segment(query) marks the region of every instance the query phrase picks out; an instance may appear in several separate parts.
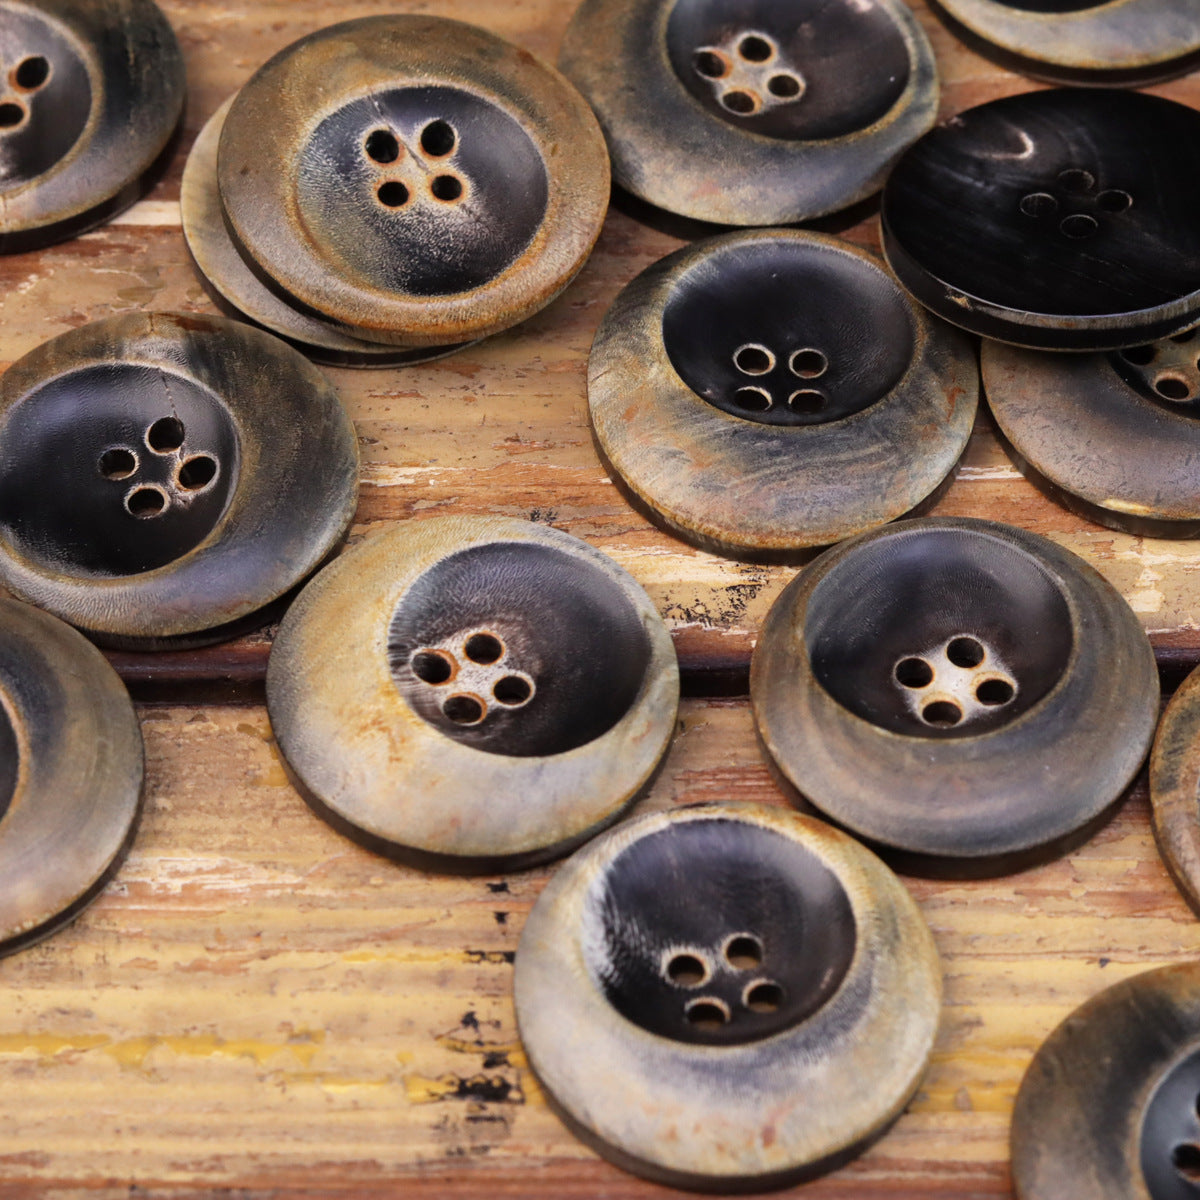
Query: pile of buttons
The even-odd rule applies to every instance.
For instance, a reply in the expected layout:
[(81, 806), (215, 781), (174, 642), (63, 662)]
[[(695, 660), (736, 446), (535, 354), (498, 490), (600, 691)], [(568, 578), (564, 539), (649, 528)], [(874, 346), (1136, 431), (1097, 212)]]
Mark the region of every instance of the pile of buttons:
[[(844, 1164), (892, 1125), (921, 1083), (937, 1033), (942, 977), (929, 927), (890, 867), (953, 878), (1007, 873), (1076, 847), (1109, 817), (1152, 749), (1160, 704), (1155, 659), (1141, 622), (1094, 569), (1043, 536), (985, 520), (920, 516), (948, 486), (974, 426), (981, 389), (1022, 471), (1092, 520), (1141, 535), (1195, 536), (1200, 524), (1200, 113), (1144, 92), (1060, 87), (988, 101), (939, 125), (936, 59), (918, 21), (900, 0), (585, 0), (569, 25), (558, 70), (481, 28), (417, 14), (368, 17), (320, 30), (281, 50), (212, 116), (195, 143), (182, 183), (183, 230), (204, 283), (239, 319), (177, 314), (116, 315), (52, 339), (11, 366), (0, 384), (0, 581), (24, 602), (0, 600), (0, 864), (0, 949), (12, 952), (55, 930), (98, 895), (133, 840), (143, 784), (141, 735), (127, 693), (94, 644), (148, 651), (227, 639), (284, 611), (265, 681), (271, 724), (298, 791), (326, 821), (376, 852), (425, 870), (507, 872), (575, 853), (544, 890), (522, 934), (513, 989), (529, 1065), (581, 1136), (626, 1168), (677, 1186), (744, 1190), (790, 1184)], [(681, 683), (670, 634), (646, 591), (607, 555), (568, 533), (506, 516), (446, 515), (401, 523), (335, 558), (357, 506), (356, 433), (332, 386), (308, 361), (381, 368), (424, 362), (521, 323), (566, 289), (597, 242), (611, 180), (650, 210), (736, 229), (686, 245), (630, 280), (599, 325), (588, 363), (588, 406), (600, 456), (632, 504), (683, 541), (745, 561), (808, 562), (771, 608), (751, 660), (750, 693), (761, 745), (787, 797), (816, 816), (746, 804), (711, 804), (624, 821), (672, 745)], [(152, 179), (182, 112), (183, 65), (174, 36), (151, 0), (0, 0), (0, 253), (27, 250), (92, 227), (134, 200)], [(1018, 1097), (1013, 1164), (1023, 1200), (1171, 1197), (1200, 1161), (1200, 979), (1186, 966), (1122, 982), (1051, 1035)], [(941, 0), (946, 25), (1001, 61), (1057, 83), (1146, 83), (1200, 62), (1200, 29), (1170, 0), (1120, 0), (1073, 7), (1058, 0)], [(1200, 909), (1200, 675), (1169, 706), (1150, 765), (1156, 823), (1170, 869)], [(882, 260), (846, 240), (785, 226), (852, 208), (881, 190)], [(1112, 1044), (1131, 1104), (1107, 1099)], [(1061, 1153), (1040, 1149), (1059, 1123)]]

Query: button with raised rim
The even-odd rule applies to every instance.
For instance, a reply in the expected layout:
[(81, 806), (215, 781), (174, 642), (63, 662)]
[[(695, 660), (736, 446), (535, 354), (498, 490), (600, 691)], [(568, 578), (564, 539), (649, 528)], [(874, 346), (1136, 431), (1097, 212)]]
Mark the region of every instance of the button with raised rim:
[(788, 556), (899, 518), (929, 497), (951, 473), (970, 436), (979, 389), (975, 352), (969, 340), (913, 303), (873, 256), (851, 244), (811, 233), (771, 230), (728, 234), (683, 248), (646, 270), (622, 291), (598, 330), (589, 361), (589, 409), (599, 445), (612, 469), (652, 517), (691, 542), (723, 552), (752, 557)]
[(911, 896), (874, 854), (824, 823), (784, 809), (742, 804), (706, 804), (647, 815), (623, 825), (577, 853), (551, 880), (524, 925), (515, 963), (514, 991), (519, 1032), (532, 1070), (581, 1138), (626, 1169), (678, 1186), (727, 1191), (780, 1186), (827, 1171), (855, 1156), (892, 1125), (918, 1086), (928, 1063), (939, 1018), (941, 975), (932, 936)]
[(1164, 337), (1195, 324), (1200, 308), (1200, 157), (1179, 150), (1200, 143), (1200, 112), (1157, 96), (1106, 89), (1055, 89), (1010, 96), (961, 112), (922, 138), (897, 163), (884, 190), (881, 214), (885, 255), (901, 282), (923, 303), (948, 320), (989, 338), (1048, 349), (1113, 349)]
[(1157, 732), (1150, 762), (1149, 779), (1155, 837), (1162, 856), (1178, 887), (1196, 912), (1200, 915), (1200, 670), (1193, 670), (1168, 703)]
[(557, 72), (527, 52), (481, 29), (457, 21), (414, 15), (390, 15), (350, 21), (319, 31), (282, 50), (249, 80), (230, 109), (220, 140), (217, 169), (221, 201), (237, 246), (272, 289), (360, 338), (410, 347), (447, 345), (512, 327), (553, 300), (582, 266), (600, 231), (608, 202), (609, 172), (602, 136), (585, 102)]
[(1072, 1012), (1046, 1039), (1027, 1070), (1016, 1097), (1011, 1136), (1013, 1180), (1019, 1200), (1194, 1200), (1200, 1185), (1200, 964), (1193, 962), (1146, 971), (1112, 985)]
[(1197, 491), (1194, 464), (1200, 452), (1200, 331), (1190, 330), (1159, 342), (1107, 353), (1068, 355), (984, 342), (981, 371), (989, 405), (1022, 470), (1057, 499), (1089, 519), (1133, 534), (1157, 537), (1194, 537), (1200, 534), (1200, 495)]
[(0, 382), (0, 578), (12, 591), (67, 620), (103, 643), (149, 649), (212, 642), (243, 628), (320, 564), (344, 534), (356, 506), (358, 455), (354, 428), (329, 383), (301, 355), (270, 335), (225, 318), (182, 314), (132, 314), (104, 319), (52, 339), (13, 364)]
[(125, 687), (101, 653), (76, 631), (48, 614), (13, 600), (0, 598), (0, 879), (0, 953), (10, 953), (55, 932), (94, 900), (119, 867), (132, 842), (140, 809), (143, 780), (143, 746), (139, 725)]
[(134, 202), (144, 191), (181, 118), (185, 99), (184, 61), (174, 34), (161, 10), (150, 0), (0, 0), (0, 254), (31, 250), (74, 235), (103, 222)]
[(728, 225), (785, 225), (845, 208), (877, 191), (896, 156), (933, 124), (939, 101), (934, 53), (912, 12), (898, 0), (767, 0), (748, 5), (725, 0), (672, 3), (667, 0), (583, 0), (568, 27), (558, 62), (599, 114), (612, 157), (615, 183), (658, 208), (691, 218)]
[(611, 822), (638, 796), (665, 753), (674, 729), (679, 683), (673, 645), (661, 619), (641, 588), (603, 553), (553, 528), (504, 517), (447, 517), (405, 523), (366, 540), (320, 573), (292, 604), (272, 648), (267, 677), (268, 709), (277, 741), (312, 807), (342, 831), (379, 852), (460, 870), (512, 869), (564, 853)]
[(788, 783), (825, 815), (921, 873), (956, 875), (1002, 874), (1056, 854), (1087, 837), (1131, 782), (1149, 750), (1158, 713), (1159, 679), (1147, 635), (1124, 599), (1089, 565), (1037, 534), (984, 520), (941, 518), (905, 522), (847, 541), (822, 555), (785, 588), (767, 617), (752, 660), (750, 696), (765, 750)]

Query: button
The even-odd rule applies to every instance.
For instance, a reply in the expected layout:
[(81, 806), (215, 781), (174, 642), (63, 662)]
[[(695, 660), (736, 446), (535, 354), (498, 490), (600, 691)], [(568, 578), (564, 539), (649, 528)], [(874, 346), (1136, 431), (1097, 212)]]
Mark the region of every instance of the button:
[(444, 356), (470, 343), (418, 349), (406, 349), (351, 337), (332, 325), (294, 307), (273, 293), (258, 277), (236, 249), (225, 224), (217, 184), (217, 150), (226, 115), (234, 100), (231, 96), (203, 127), (189, 156), (181, 184), (181, 210), (184, 235), (202, 280), (218, 301), (236, 314), (269, 330), (320, 363), (349, 367), (379, 367), (409, 365)]
[(597, 440), (612, 469), (651, 516), (688, 541), (735, 556), (772, 557), (831, 543), (901, 516), (929, 497), (948, 478), (969, 438), (977, 403), (978, 375), (974, 348), (967, 339), (914, 304), (873, 256), (848, 243), (809, 233), (775, 230), (732, 233), (686, 247), (647, 269), (620, 294), (597, 333), (589, 363), (589, 406)]
[(140, 808), (143, 779), (143, 747), (140, 729), (126, 689), (107, 661), (85, 638), (56, 618), (15, 600), (0, 599), (0, 875), (5, 881), (0, 893), (0, 953), (9, 953), (44, 938), (74, 918), (95, 899), (120, 866), (132, 842)]
[(983, 378), (990, 406), (1023, 471), (1059, 501), (1093, 521), (1137, 535), (1192, 538), (1200, 534), (1200, 502), (1193, 465), (1200, 452), (1200, 335), (1193, 329), (1160, 342), (1109, 353), (1066, 355), (984, 342), (982, 354)]
[(769, 0), (750, 6), (727, 0), (675, 4), (660, 0), (584, 0), (567, 29), (558, 64), (599, 114), (612, 158), (615, 183), (668, 213), (725, 225), (787, 225), (848, 207), (877, 191), (895, 157), (933, 125), (938, 105), (938, 84), (933, 51), (912, 12), (897, 0)]
[(267, 680), (268, 711), (278, 743), (313, 808), (342, 831), (380, 853), (454, 871), (513, 869), (562, 854), (616, 819), (642, 790), (665, 753), (674, 729), (680, 682), (673, 647), (660, 617), (641, 588), (604, 554), (553, 528), (508, 518), (456, 517), (405, 522), (366, 540), (316, 576), (288, 612), (271, 651)]
[(965, 111), (929, 133), (900, 159), (885, 187), (881, 215), (886, 257), (902, 283), (923, 303), (948, 320), (989, 338), (1048, 349), (1112, 349), (1162, 338), (1194, 324), (1200, 315), (1200, 211), (1194, 201), (1200, 186), (1200, 157), (1179, 150), (1200, 143), (1200, 112), (1155, 96), (1104, 89), (1059, 89), (1011, 96)]
[(1200, 52), (1200, 34), (1195, 11), (1183, 0), (974, 0), (939, 0), (929, 5), (967, 45), (1007, 67), (1052, 82), (1114, 85), (1152, 83), (1192, 69)]
[(103, 222), (130, 205), (147, 190), (182, 116), (185, 94), (185, 73), (180, 47), (163, 13), (149, 0), (0, 0), (0, 253), (25, 252), (72, 236)]
[(1156, 842), (1170, 873), (1187, 901), (1200, 914), (1200, 672), (1193, 671), (1167, 704), (1157, 733), (1150, 762), (1149, 780)]
[(583, 849), (557, 872), (529, 914), (516, 955), (514, 986), (518, 1028), (531, 1068), (579, 1137), (624, 1168), (671, 1185), (724, 1192), (780, 1186), (827, 1171), (857, 1155), (897, 1119), (926, 1071), (939, 1018), (941, 973), (932, 937), (913, 899), (885, 866), (858, 843), (821, 822), (780, 808), (740, 804), (706, 804), (647, 815), (625, 824)]
[(439, 346), (488, 335), (516, 324), (548, 304), (580, 269), (599, 233), (609, 198), (609, 171), (601, 134), (583, 99), (552, 69), (528, 53), (474, 26), (438, 18), (395, 14), (346, 22), (308, 36), (274, 57), (248, 81), (231, 108), (217, 151), (220, 195), (235, 241), (273, 290), (361, 338), (410, 347)]
[(757, 725), (769, 757), (798, 792), (837, 824), (887, 850), (914, 872), (957, 876), (1003, 874), (1062, 852), (1090, 836), (1132, 780), (1148, 753), (1158, 713), (1159, 687), (1153, 652), (1136, 617), (1116, 590), (1083, 561), (1037, 534), (988, 521), (940, 518), (906, 522), (853, 539), (825, 553), (786, 587), (768, 614), (751, 665), (751, 695)]
[(1012, 1128), (1013, 1180), (1020, 1200), (1142, 1200), (1192, 1200), (1197, 1193), (1200, 1157), (1200, 964), (1193, 962), (1146, 971), (1106, 988), (1072, 1013), (1050, 1034), (1032, 1061), (1017, 1093)]
[(316, 568), (344, 535), (356, 505), (358, 456), (354, 428), (330, 385), (303, 357), (272, 336), (220, 317), (140, 313), (108, 318), (54, 338), (15, 363), (0, 381), (0, 580), (19, 596), (53, 612), (105, 644), (148, 650), (214, 642), (265, 618), (262, 611)]

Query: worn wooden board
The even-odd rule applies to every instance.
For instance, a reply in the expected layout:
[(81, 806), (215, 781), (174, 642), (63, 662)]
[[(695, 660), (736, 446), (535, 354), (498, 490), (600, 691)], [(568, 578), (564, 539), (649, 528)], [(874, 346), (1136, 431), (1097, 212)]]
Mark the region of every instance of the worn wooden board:
[[(149, 766), (147, 810), (130, 859), (99, 902), (67, 931), (0, 964), (0, 1193), (151, 1194), (227, 1188), (259, 1194), (374, 1194), (440, 1197), (666, 1197), (670, 1192), (626, 1176), (578, 1144), (549, 1111), (520, 1054), (511, 999), (512, 960), (524, 919), (550, 870), (487, 878), (441, 877), (394, 865), (351, 844), (323, 824), (288, 786), (261, 707), (142, 707)], [(1040, 1040), (1071, 1008), (1119, 977), (1200, 952), (1200, 927), (1172, 886), (1152, 846), (1144, 787), (1139, 786), (1110, 825), (1071, 857), (1008, 879), (963, 883), (908, 882), (931, 925), (946, 969), (946, 1005), (932, 1069), (915, 1100), (890, 1135), (849, 1168), (795, 1193), (821, 1200), (1007, 1197), (1007, 1124), (1019, 1078)], [(697, 801), (783, 802), (759, 756), (745, 701), (685, 701), (674, 749), (643, 810)]]
[[(389, 371), (328, 371), (359, 428), (364, 468), (355, 537), (388, 522), (444, 512), (500, 512), (551, 522), (604, 548), (644, 583), (673, 629), (689, 686), (701, 692), (742, 690), (755, 629), (794, 569), (741, 564), (692, 549), (635, 514), (603, 471), (593, 448), (586, 410), (585, 367), (590, 341), (604, 311), (632, 276), (682, 242), (614, 208), (592, 259), (560, 300), (521, 327), (432, 365)], [(191, 91), (185, 133), (175, 163), (153, 195), (100, 231), (42, 252), (0, 259), (0, 364), (4, 366), (52, 335), (112, 313), (143, 309), (213, 310), (189, 262), (179, 226), (179, 180), (186, 151), (205, 120), (271, 53), (333, 19), (332, 9), (316, 0), (245, 0), (241, 3), (176, 0), (164, 4), (186, 51)], [(1005, 520), (1046, 534), (1096, 565), (1131, 601), (1175, 675), (1200, 660), (1200, 543), (1144, 540), (1083, 522), (1044, 497), (1014, 470), (983, 416), (955, 481), (934, 512)], [(226, 681), (261, 683), (271, 631), (261, 636), (191, 654), (152, 659), (123, 655), (116, 659), (128, 679), (161, 689)], [(566, 0), (431, 0), (408, 8), (475, 21), (553, 58), (573, 6)], [(916, 9), (933, 41), (943, 78), (943, 114), (1035, 86), (966, 50), (918, 3)], [(878, 248), (874, 210), (821, 224), (862, 244)], [(1200, 105), (1200, 74), (1152, 90)], [(403, 7), (377, 0), (338, 5), (336, 16), (349, 18)]]

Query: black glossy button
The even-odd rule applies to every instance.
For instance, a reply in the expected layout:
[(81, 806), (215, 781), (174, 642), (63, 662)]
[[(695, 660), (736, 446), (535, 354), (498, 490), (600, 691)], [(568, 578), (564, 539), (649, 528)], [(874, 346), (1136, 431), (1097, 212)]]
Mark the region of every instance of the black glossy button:
[(356, 507), (358, 458), (354, 428), (329, 384), (302, 356), (269, 335), (224, 318), (178, 314), (131, 314), (96, 322), (46, 342), (11, 367), (0, 383), (0, 579), (17, 594), (57, 614), (104, 643), (150, 648), (216, 641), (244, 625), (314, 570), (342, 537)]
[(608, 141), (615, 183), (659, 208), (692, 218), (729, 225), (785, 225), (844, 208), (878, 190), (894, 158), (933, 124), (939, 99), (936, 69), (930, 44), (909, 9), (897, 0), (703, 0), (687, 4), (653, 0), (584, 0), (567, 28), (559, 64), (596, 110)]
[(181, 183), (181, 207), (183, 230), (192, 256), (203, 281), (219, 302), (234, 312), (284, 339), (311, 358), (325, 364), (350, 367), (389, 367), (425, 362), (461, 348), (465, 343), (451, 346), (408, 349), (355, 338), (310, 313), (301, 311), (272, 292), (247, 264), (233, 242), (224, 219), (216, 178), (218, 145), (226, 115), (234, 100), (231, 96), (204, 126), (190, 153)]
[(220, 139), (217, 174), (224, 211), (239, 248), (274, 290), (361, 338), (411, 347), (448, 345), (513, 326), (551, 301), (578, 271), (596, 240), (608, 205), (609, 174), (602, 136), (584, 100), (547, 64), (484, 30), (455, 21), (400, 14), (351, 21), (320, 31), (283, 50), (255, 74), (234, 101)]
[(897, 163), (883, 194), (882, 218), (885, 254), (902, 283), (937, 314), (976, 333), (1017, 344), (1054, 349), (1111, 349), (1165, 337), (1195, 323), (1200, 311), (1200, 158), (1200, 112), (1155, 96), (1103, 89), (1060, 89), (1010, 96), (963, 112), (925, 136)]
[(143, 779), (143, 747), (140, 729), (125, 687), (99, 651), (73, 629), (46, 613), (9, 599), (0, 599), (0, 880), (0, 953), (10, 953), (55, 932), (94, 900), (119, 867), (132, 842), (140, 808)]
[(960, 875), (1003, 873), (1054, 854), (1086, 837), (1130, 783), (1149, 750), (1158, 712), (1158, 676), (1149, 642), (1130, 606), (1095, 570), (1042, 536), (988, 521), (941, 518), (906, 522), (853, 539), (825, 553), (786, 587), (769, 614), (752, 659), (751, 696), (764, 748), (788, 782), (823, 813), (857, 835), (896, 853), (898, 861), (919, 872)]
[(748, 557), (785, 557), (807, 547), (828, 544), (901, 516), (932, 494), (952, 471), (970, 435), (979, 391), (975, 351), (966, 338), (913, 303), (874, 257), (848, 243), (810, 233), (776, 230), (735, 233), (693, 244), (653, 265), (624, 289), (600, 326), (589, 359), (589, 406), (598, 442), (609, 464), (649, 515), (686, 539), (717, 551)]
[(407, 522), (365, 541), (316, 576), (291, 607), (272, 648), (267, 677), (268, 710), (278, 743), (314, 808), (344, 833), (382, 853), (458, 870), (512, 869), (564, 853), (617, 818), (642, 789), (665, 753), (674, 729), (679, 683), (673, 646), (661, 619), (642, 589), (607, 557), (575, 538), (551, 528), (514, 519), (457, 517)]
[(982, 352), (983, 377), (989, 404), (1022, 469), (1054, 496), (1089, 519), (1137, 535), (1160, 537), (1194, 537), (1200, 534), (1200, 499), (1194, 465), (1200, 455), (1200, 333), (1192, 330), (1157, 343), (1106, 353), (1070, 356), (986, 342)]
[(778, 1186), (822, 1173), (856, 1156), (895, 1120), (919, 1084), (928, 1063), (939, 1015), (941, 975), (932, 937), (910, 894), (876, 857), (826, 824), (779, 808), (713, 803), (651, 814), (623, 825), (578, 853), (553, 878), (526, 921), (516, 958), (514, 988), (520, 1034), (530, 1065), (575, 1132), (624, 1168), (675, 1185), (730, 1192)]
[(0, 254), (31, 250), (74, 235), (103, 222), (134, 202), (143, 192), (182, 115), (185, 95), (184, 63), (175, 35), (159, 8), (149, 0), (0, 0)]
[(1194, 670), (1170, 700), (1163, 715), (1154, 743), (1149, 774), (1155, 836), (1164, 861), (1181, 892), (1195, 910), (1200, 914), (1200, 671)]
[(1012, 1130), (1013, 1179), (1019, 1200), (1193, 1200), (1200, 1189), (1200, 963), (1186, 963), (1145, 972), (1111, 986), (1079, 1007), (1051, 1033), (1032, 1061), (1017, 1093)]
[(1190, 0), (932, 0), (930, 5), (969, 46), (1010, 68), (1046, 80), (1063, 83), (1144, 84), (1187, 71), (1195, 65), (1200, 51), (1200, 23)]

